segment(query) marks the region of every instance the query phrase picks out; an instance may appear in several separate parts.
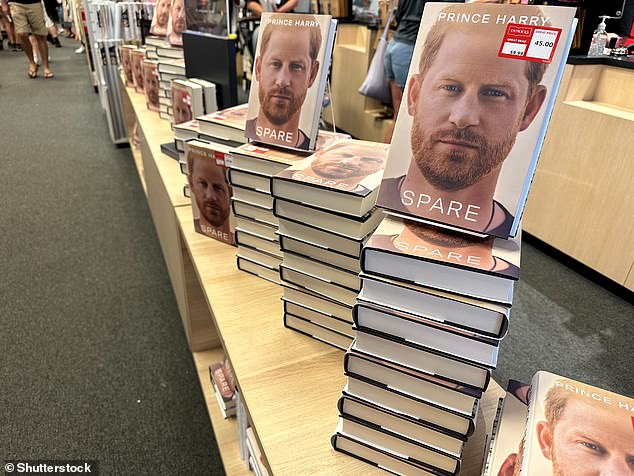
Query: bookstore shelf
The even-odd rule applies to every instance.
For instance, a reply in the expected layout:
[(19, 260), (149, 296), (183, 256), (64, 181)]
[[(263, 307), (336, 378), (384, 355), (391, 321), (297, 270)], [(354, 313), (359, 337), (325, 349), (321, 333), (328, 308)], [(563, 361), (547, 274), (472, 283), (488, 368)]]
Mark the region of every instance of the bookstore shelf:
[[(251, 423), (271, 471), (274, 475), (320, 474), (334, 475), (367, 474), (384, 474), (383, 472), (332, 449), (329, 439), (338, 421), (336, 402), (346, 382), (343, 372), (343, 352), (283, 326), (282, 287), (240, 271), (236, 267), (236, 248), (208, 238), (194, 231), (191, 207), (181, 194), (185, 178), (180, 174), (178, 161), (161, 154), (159, 144), (174, 139), (168, 122), (159, 119), (155, 113), (146, 110), (142, 95), (126, 89), (142, 134), (142, 153), (148, 200), (194, 359), (227, 475), (245, 474), (245, 464), (239, 458), (237, 448), (237, 428), (233, 420), (222, 419), (209, 382), (208, 365), (226, 354), (230, 361)], [(499, 396), (504, 394), (496, 383), (492, 382), (481, 404), (477, 430), (466, 447), (461, 475), (480, 475), (486, 436), (490, 431)]]

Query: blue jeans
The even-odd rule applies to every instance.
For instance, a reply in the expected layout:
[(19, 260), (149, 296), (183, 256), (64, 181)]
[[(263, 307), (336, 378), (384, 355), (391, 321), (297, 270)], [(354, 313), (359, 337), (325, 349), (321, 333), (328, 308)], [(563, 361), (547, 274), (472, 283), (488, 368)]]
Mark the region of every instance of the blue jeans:
[(402, 43), (391, 39), (386, 50), (384, 60), (385, 73), (389, 81), (394, 81), (400, 88), (404, 88), (407, 78), (409, 67), (412, 59), (414, 47), (413, 44)]

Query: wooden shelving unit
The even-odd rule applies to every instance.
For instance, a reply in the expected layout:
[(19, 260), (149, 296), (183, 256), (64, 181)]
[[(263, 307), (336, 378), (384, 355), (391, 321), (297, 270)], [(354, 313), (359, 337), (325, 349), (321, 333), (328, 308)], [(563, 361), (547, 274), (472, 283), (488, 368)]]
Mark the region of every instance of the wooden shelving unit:
[[(230, 475), (246, 474), (245, 464), (238, 457), (237, 430), (233, 421), (222, 419), (209, 382), (207, 366), (226, 354), (230, 360), (251, 422), (272, 474), (278, 475), (319, 474), (329, 475), (384, 474), (382, 471), (333, 450), (328, 439), (337, 425), (336, 402), (345, 383), (342, 367), (343, 352), (284, 327), (280, 287), (238, 270), (235, 264), (235, 248), (195, 233), (191, 208), (188, 202), (181, 199), (184, 180), (176, 161), (160, 153), (156, 140), (164, 140), (170, 133), (168, 124), (146, 109), (129, 89), (128, 95), (146, 143), (141, 146), (148, 199), (181, 313), (185, 330), (193, 355), (226, 472)], [(481, 405), (477, 431), (468, 444), (461, 474), (479, 476), (487, 432), (491, 426), (501, 389), (493, 382)]]

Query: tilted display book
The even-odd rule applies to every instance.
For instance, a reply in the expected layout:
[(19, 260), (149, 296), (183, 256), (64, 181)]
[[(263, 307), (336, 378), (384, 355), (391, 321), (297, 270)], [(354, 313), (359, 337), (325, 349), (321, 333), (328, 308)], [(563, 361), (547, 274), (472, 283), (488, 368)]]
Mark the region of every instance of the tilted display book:
[(520, 236), (507, 240), (491, 237), (481, 238), (429, 225), (416, 221), (387, 216), (375, 231), (362, 250), (361, 267), (364, 272), (485, 300), (509, 304), (512, 300), (514, 282), (519, 279), (520, 249)]
[(157, 62), (153, 60), (149, 60), (145, 59), (143, 62), (143, 74), (144, 90), (146, 98), (146, 104), (148, 109), (154, 111), (159, 111), (159, 92)]
[(382, 176), (389, 145), (380, 143), (353, 140), (349, 139), (336, 142), (316, 152), (309, 157), (276, 174), (271, 181), (272, 194), (277, 197), (300, 202), (335, 212), (358, 216), (365, 215), (375, 204), (379, 186)]
[(481, 476), (502, 476), (518, 474), (520, 463), (520, 450), (525, 429), (528, 409), (528, 395), (529, 385), (513, 380), (509, 380), (506, 393), (493, 426), (491, 438), (489, 443), (487, 459)]
[(126, 87), (134, 87), (134, 74), (132, 61), (132, 53), (137, 47), (133, 45), (122, 45), (120, 49), (121, 64), (124, 74)]
[(138, 93), (144, 93), (143, 68), (143, 64), (145, 57), (145, 50), (142, 48), (138, 48), (131, 52), (132, 63), (134, 83), (135, 91)]
[(330, 65), (336, 27), (336, 22), (328, 15), (270, 13), (264, 12), (261, 17), (249, 101), (249, 110), (245, 133), (250, 140), (306, 151), (315, 149), (325, 87)]
[(188, 80), (176, 79), (171, 82), (171, 103), (174, 114), (174, 125), (192, 120), (194, 118), (204, 114), (204, 109), (203, 88), (199, 85)]
[(188, 182), (190, 187), (195, 230), (199, 233), (229, 244), (234, 244), (235, 219), (231, 211), (231, 187), (228, 182), (227, 175), (226, 155), (228, 151), (221, 147), (198, 140), (190, 140), (185, 143), (185, 150), (188, 172)]
[(425, 7), (392, 142), (377, 203), (392, 213), (481, 235), (490, 235), (506, 239), (519, 233), (520, 222), (575, 29), (575, 8), (525, 5), (471, 4), (445, 4), (428, 2)]
[(544, 476), (568, 474), (588, 475), (593, 474), (631, 475), (634, 471), (634, 399), (547, 372), (540, 371), (532, 378), (520, 476)]

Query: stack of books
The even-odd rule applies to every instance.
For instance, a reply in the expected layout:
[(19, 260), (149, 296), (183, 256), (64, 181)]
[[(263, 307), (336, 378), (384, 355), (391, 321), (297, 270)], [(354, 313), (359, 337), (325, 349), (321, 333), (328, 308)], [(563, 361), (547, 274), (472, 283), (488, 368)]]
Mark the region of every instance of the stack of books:
[(577, 381), (544, 371), (539, 371), (533, 377), (529, 386), (511, 379), (504, 397), (500, 402), (482, 476), (516, 475), (525, 476), (548, 476), (564, 474), (631, 474), (634, 449), (632, 410), (634, 406), (634, 399)]
[(200, 130), (199, 135), (201, 139), (224, 143), (230, 145), (238, 146), (248, 142), (245, 136), (245, 128), (247, 117), (248, 103), (239, 105), (196, 117), (199, 123)]
[[(508, 317), (519, 272), (521, 237), (520, 220), (572, 36), (574, 8), (499, 5), (426, 3), (411, 68), (376, 204), (389, 213), (364, 246), (361, 255), (361, 290), (353, 309), (355, 339), (344, 358), (344, 372), (349, 378), (338, 403), (340, 421), (331, 442), (336, 449), (399, 474), (456, 474), (460, 469), (464, 446), (475, 426), (479, 402), (497, 364), (500, 343), (508, 329)], [(548, 22), (553, 41), (544, 52), (519, 46), (523, 34), (539, 34), (533, 26), (524, 30), (513, 24), (519, 14)], [(469, 37), (469, 46), (453, 49), (454, 42)], [(521, 90), (521, 109), (511, 107)], [(513, 81), (520, 81), (520, 90), (509, 87)]]
[(221, 413), (225, 419), (232, 417), (236, 415), (236, 393), (235, 380), (231, 369), (226, 360), (212, 364), (209, 368), (210, 379)]
[(385, 144), (347, 139), (335, 141), (312, 155), (277, 173), (271, 181), (271, 192), (275, 200), (273, 213), (279, 225), (279, 241), (282, 254), (281, 277), (286, 286), (284, 292), (284, 321), (286, 326), (345, 350), (350, 344), (354, 335), (352, 328), (352, 307), (361, 288), (359, 258), (364, 243), (382, 219), (383, 213), (375, 205), (389, 146)]
[(248, 427), (246, 431), (246, 444), (248, 455), (248, 466), (256, 476), (267, 476), (270, 474), (266, 466), (263, 454), (260, 448), (256, 437), (252, 427)]
[[(282, 257), (278, 236), (278, 219), (274, 214), (270, 183), (271, 177), (298, 161), (303, 159), (307, 156), (298, 152), (252, 143), (246, 143), (232, 150), (229, 175), (229, 179), (232, 189), (232, 207), (236, 220), (236, 241), (238, 246), (237, 261), (238, 268), (280, 285), (279, 271)], [(201, 120), (201, 130), (207, 124)]]

